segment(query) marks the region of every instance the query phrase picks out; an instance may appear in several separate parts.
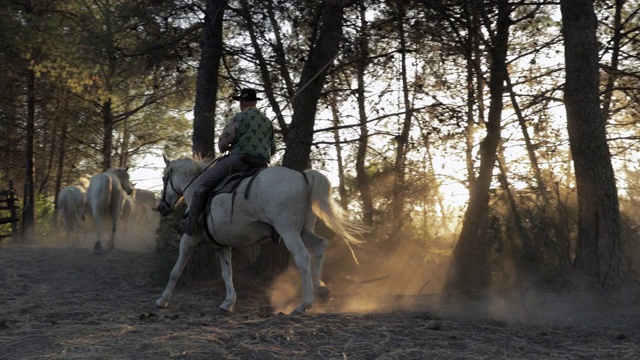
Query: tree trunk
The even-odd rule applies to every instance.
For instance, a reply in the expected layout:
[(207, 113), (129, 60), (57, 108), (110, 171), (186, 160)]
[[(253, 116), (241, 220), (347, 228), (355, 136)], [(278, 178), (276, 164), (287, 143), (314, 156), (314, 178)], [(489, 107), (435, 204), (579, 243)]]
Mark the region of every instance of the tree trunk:
[[(201, 53), (196, 82), (196, 96), (194, 108), (194, 117), (192, 139), (192, 146), (193, 156), (197, 158), (215, 157), (216, 151), (216, 146), (214, 134), (215, 126), (215, 113), (217, 97), (219, 69), (221, 58), (223, 54), (223, 36), (222, 32), (224, 12), (227, 4), (227, 0), (206, 0), (205, 21), (200, 43)], [(184, 270), (184, 278), (189, 279), (200, 279), (208, 277), (212, 272), (212, 259), (217, 258), (212, 246), (198, 246), (194, 251), (190, 263)]]
[(216, 146), (214, 137), (215, 121), (215, 112), (217, 97), (219, 67), (221, 57), (223, 53), (223, 40), (222, 31), (224, 10), (227, 4), (227, 0), (206, 0), (205, 21), (201, 43), (201, 54), (196, 83), (196, 96), (194, 108), (194, 118), (192, 140), (192, 148), (194, 155), (203, 158), (215, 156)]
[(515, 275), (516, 279), (526, 281), (530, 275), (539, 273), (539, 255), (542, 249), (534, 249), (532, 242), (529, 235), (523, 225), (522, 217), (520, 215), (516, 200), (508, 180), (508, 175), (506, 163), (504, 155), (504, 147), (499, 148), (497, 161), (500, 173), (499, 178), (500, 184), (503, 194), (503, 201), (506, 203), (508, 211), (507, 216), (507, 221), (510, 230), (507, 234), (511, 242), (513, 248), (512, 253), (517, 266)]
[(129, 135), (130, 137), (129, 131), (127, 117), (122, 118), (122, 140), (120, 144), (119, 155), (119, 163), (118, 167), (123, 168), (127, 168), (129, 165)]
[(496, 30), (492, 40), (489, 88), (490, 94), (489, 112), (486, 124), (486, 136), (480, 145), (480, 165), (478, 176), (470, 194), (469, 204), (465, 214), (461, 234), (458, 242), (455, 246), (445, 289), (450, 293), (455, 291), (474, 292), (485, 290), (489, 286), (490, 272), (488, 261), (489, 242), (486, 236), (489, 207), (489, 196), (495, 163), (497, 158), (497, 150), (501, 140), (501, 118), (502, 114), (504, 86), (506, 74), (506, 56), (508, 45), (509, 16), (511, 5), (505, 0), (499, 0), (498, 7)]
[[(50, 147), (49, 151), (46, 150), (46, 144), (44, 144), (45, 152), (48, 152), (48, 157), (46, 159), (46, 170), (37, 178), (41, 179), (39, 183), (37, 195), (42, 195), (48, 184), (53, 169), (54, 159), (56, 151), (57, 129), (58, 125), (54, 118), (54, 125), (51, 134), (49, 134), (43, 130), (43, 139), (50, 139)], [(46, 128), (46, 124), (44, 127)]]
[(328, 70), (338, 53), (342, 35), (342, 23), (344, 10), (341, 0), (324, 0), (321, 5), (322, 17), (322, 23), (317, 41), (313, 42), (301, 75), (298, 85), (298, 91), (293, 100), (293, 113), (292, 118), (285, 141), (286, 149), (282, 165), (300, 171), (310, 168), (310, 156), (317, 106)]
[(396, 136), (396, 155), (394, 167), (394, 172), (393, 199), (391, 205), (393, 226), (391, 235), (392, 237), (400, 230), (404, 223), (405, 187), (406, 159), (406, 154), (408, 150), (408, 142), (412, 116), (413, 112), (409, 98), (408, 79), (406, 61), (407, 46), (404, 27), (404, 21), (405, 13), (403, 0), (396, 1), (397, 21), (398, 32), (400, 40), (401, 66), (401, 78), (404, 110), (405, 110), (401, 133)]
[(336, 159), (338, 167), (338, 177), (339, 181), (338, 185), (340, 197), (339, 202), (342, 208), (346, 209), (348, 204), (347, 193), (345, 182), (345, 175), (343, 155), (340, 134), (338, 127), (340, 124), (340, 117), (337, 99), (333, 96), (329, 96), (330, 107), (333, 117), (332, 124), (334, 127), (333, 133), (334, 137), (336, 152)]
[[(58, 196), (62, 187), (62, 182), (64, 167), (64, 161), (66, 149), (67, 134), (68, 128), (68, 122), (64, 116), (62, 119), (60, 138), (60, 144), (58, 153), (54, 193), (55, 197), (54, 208), (55, 210), (59, 210), (59, 204), (57, 200)], [(59, 211), (54, 211), (54, 230), (57, 235), (60, 229), (59, 228), (60, 222), (59, 215)]]
[(106, 100), (102, 105), (103, 129), (103, 137), (102, 156), (103, 154), (102, 170), (105, 171), (112, 167), (113, 132), (114, 122), (113, 116), (111, 99)]
[[(485, 101), (484, 96), (485, 82), (482, 75), (481, 56), (481, 34), (479, 14), (472, 5), (467, 7), (465, 12), (470, 29), (466, 38), (467, 42), (466, 46), (468, 49), (466, 61), (467, 85), (465, 148), (465, 156), (469, 193), (474, 191), (476, 179), (474, 155), (475, 139), (475, 134), (479, 123), (485, 123)], [(474, 116), (475, 112), (474, 107), (477, 107), (477, 118)]]
[[(310, 168), (310, 156), (317, 106), (329, 67), (338, 53), (342, 34), (343, 5), (341, 0), (327, 0), (322, 2), (321, 8), (322, 14), (321, 19), (322, 23), (317, 41), (313, 41), (299, 81), (297, 94), (293, 101), (293, 113), (292, 120), (285, 138), (286, 148), (282, 166), (301, 171)], [(288, 266), (289, 255), (281, 241), (278, 245), (271, 243), (262, 247), (257, 265), (260, 270), (272, 273), (279, 273)]]
[[(275, 96), (275, 91), (269, 67), (257, 38), (256, 30), (251, 18), (250, 7), (247, 0), (241, 0), (240, 3), (244, 11), (244, 15), (254, 51), (255, 56), (258, 62), (261, 77), (264, 87), (264, 91), (267, 98), (272, 109), (275, 113), (282, 135), (286, 137), (287, 131), (287, 126), (282, 111), (283, 111)], [(274, 36), (276, 40), (276, 45), (274, 50), (277, 55), (281, 46), (280, 29), (277, 23), (273, 23), (274, 27)], [(285, 81), (291, 81), (286, 67), (281, 66), (281, 72), (284, 76)], [(268, 0), (267, 7), (271, 17), (273, 17), (272, 0)]]
[(603, 120), (606, 125), (609, 118), (614, 86), (617, 79), (616, 73), (618, 69), (620, 57), (621, 44), (623, 24), (622, 21), (622, 11), (627, 0), (615, 0), (615, 7), (613, 29), (613, 36), (611, 40), (611, 51), (610, 72), (607, 73), (606, 83), (603, 98)]
[(621, 278), (623, 269), (620, 233), (620, 217), (616, 186), (609, 149), (607, 145), (603, 114), (600, 108), (598, 46), (596, 33), (597, 21), (593, 7), (593, 0), (561, 0), (561, 7), (565, 52), (566, 79), (564, 96), (571, 153), (574, 160), (574, 164), (578, 198), (578, 243), (576, 257), (576, 266), (587, 275), (595, 279), (603, 286)]
[(360, 136), (358, 142), (355, 167), (356, 171), (357, 184), (362, 203), (363, 223), (370, 227), (373, 225), (373, 203), (368, 173), (366, 173), (365, 162), (368, 144), (367, 114), (365, 100), (365, 89), (364, 76), (368, 61), (368, 32), (366, 20), (366, 8), (364, 0), (361, 0), (359, 5), (360, 15), (360, 28), (358, 48), (357, 79), (358, 88), (357, 93), (358, 110), (360, 127)]
[(22, 236), (23, 242), (35, 242), (35, 223), (36, 219), (35, 202), (34, 196), (35, 192), (35, 154), (34, 150), (35, 146), (35, 102), (36, 104), (35, 74), (34, 70), (29, 69), (27, 73), (27, 119), (26, 130), (25, 167), (26, 171), (25, 176), (25, 187), (22, 224)]

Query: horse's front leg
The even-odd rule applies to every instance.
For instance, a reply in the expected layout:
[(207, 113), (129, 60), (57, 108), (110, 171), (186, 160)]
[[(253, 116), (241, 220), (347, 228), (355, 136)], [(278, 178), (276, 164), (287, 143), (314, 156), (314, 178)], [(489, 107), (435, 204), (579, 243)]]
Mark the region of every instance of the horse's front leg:
[(224, 280), (226, 288), (226, 297), (223, 303), (218, 308), (223, 312), (231, 312), (236, 301), (236, 294), (233, 283), (232, 256), (231, 248), (223, 247), (217, 251), (221, 265), (222, 276)]
[(160, 298), (155, 303), (157, 307), (163, 308), (168, 306), (171, 297), (177, 283), (188, 261), (192, 254), (195, 247), (200, 242), (200, 236), (190, 236), (183, 233), (180, 243), (179, 256), (171, 272), (170, 278)]

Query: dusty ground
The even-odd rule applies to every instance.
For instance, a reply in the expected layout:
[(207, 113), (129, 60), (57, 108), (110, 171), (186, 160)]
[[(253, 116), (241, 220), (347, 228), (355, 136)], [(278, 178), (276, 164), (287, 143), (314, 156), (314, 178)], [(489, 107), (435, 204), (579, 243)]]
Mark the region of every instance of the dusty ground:
[(218, 315), (214, 309), (223, 299), (223, 287), (214, 282), (177, 289), (170, 309), (156, 310), (151, 306), (162, 290), (162, 286), (152, 285), (150, 274), (154, 271), (156, 259), (152, 253), (112, 252), (98, 257), (89, 250), (9, 244), (0, 246), (0, 359), (163, 359), (167, 358), (208, 359), (494, 359), (640, 359), (640, 309), (632, 304), (604, 309), (589, 301), (577, 305), (540, 296), (518, 301), (497, 300), (491, 303), (450, 303), (439, 301), (433, 296), (391, 296), (377, 300), (388, 302), (388, 310), (365, 314), (336, 312), (345, 295), (335, 294), (323, 311), (301, 316), (275, 315), (264, 290), (250, 284), (236, 284), (239, 294), (235, 312), (227, 316)]

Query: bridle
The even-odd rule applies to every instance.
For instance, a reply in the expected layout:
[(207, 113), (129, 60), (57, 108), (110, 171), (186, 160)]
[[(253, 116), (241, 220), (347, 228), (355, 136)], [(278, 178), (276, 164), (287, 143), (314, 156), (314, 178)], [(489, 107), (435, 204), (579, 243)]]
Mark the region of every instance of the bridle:
[[(183, 196), (184, 192), (180, 192), (176, 190), (173, 184), (171, 175), (173, 170), (170, 170), (167, 176), (163, 178), (163, 187), (162, 196), (160, 200), (160, 202), (164, 204), (170, 209), (173, 207), (169, 202), (165, 199), (167, 191), (167, 185), (169, 185), (173, 191), (181, 197)], [(191, 183), (190, 181), (189, 186)]]
[[(183, 196), (185, 191), (189, 188), (195, 180), (199, 178), (199, 175), (194, 176), (185, 187), (182, 192), (178, 191), (173, 185), (172, 176), (173, 169), (171, 169), (165, 178), (163, 175), (163, 187), (162, 196), (160, 202), (168, 207), (168, 209), (172, 209), (174, 207), (165, 199), (166, 195), (167, 185), (169, 185), (174, 192), (179, 195), (178, 199)], [(204, 168), (200, 174), (202, 174), (207, 169), (223, 157), (223, 155), (215, 159)]]

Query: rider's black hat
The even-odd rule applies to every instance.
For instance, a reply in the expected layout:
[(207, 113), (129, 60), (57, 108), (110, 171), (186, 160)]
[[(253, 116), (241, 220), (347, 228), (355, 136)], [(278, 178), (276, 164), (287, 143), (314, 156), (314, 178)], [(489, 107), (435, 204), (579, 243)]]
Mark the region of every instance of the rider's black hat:
[(260, 98), (256, 97), (256, 90), (251, 88), (243, 88), (241, 91), (239, 96), (233, 96), (233, 100), (247, 100), (252, 101), (263, 100)]

